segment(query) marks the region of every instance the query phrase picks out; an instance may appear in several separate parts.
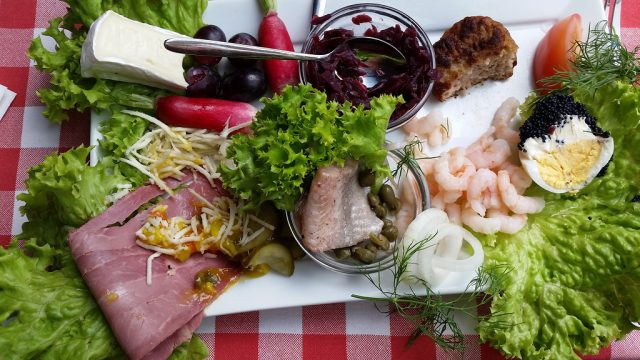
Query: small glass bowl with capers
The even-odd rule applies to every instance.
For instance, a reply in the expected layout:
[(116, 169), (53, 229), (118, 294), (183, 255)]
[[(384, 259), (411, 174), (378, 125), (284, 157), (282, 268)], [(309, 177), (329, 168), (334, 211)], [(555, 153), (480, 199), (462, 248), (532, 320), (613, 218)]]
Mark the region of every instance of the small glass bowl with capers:
[(347, 274), (368, 274), (385, 270), (394, 265), (393, 252), (401, 238), (403, 232), (411, 221), (421, 212), (429, 207), (429, 195), (428, 186), (424, 175), (419, 167), (414, 162), (406, 162), (400, 167), (401, 159), (406, 156), (401, 150), (389, 150), (387, 159), (394, 176), (386, 182), (377, 194), (372, 193), (367, 186), (367, 180), (363, 178), (366, 174), (362, 175), (359, 180), (361, 185), (367, 193), (367, 200), (371, 209), (377, 217), (383, 220), (383, 226), (380, 233), (370, 233), (368, 238), (362, 240), (353, 246), (320, 252), (315, 252), (306, 247), (304, 243), (299, 219), (296, 212), (286, 212), (286, 220), (295, 240), (309, 257), (324, 267), (337, 272)]

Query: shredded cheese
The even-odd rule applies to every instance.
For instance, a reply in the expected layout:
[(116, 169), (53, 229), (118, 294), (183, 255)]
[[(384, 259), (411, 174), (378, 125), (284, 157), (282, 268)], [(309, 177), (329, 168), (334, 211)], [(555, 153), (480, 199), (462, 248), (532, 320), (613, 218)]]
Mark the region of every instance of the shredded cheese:
[[(167, 220), (165, 214), (166, 208), (154, 210), (145, 223), (136, 233), (136, 243), (143, 248), (159, 253), (173, 256), (180, 260), (186, 260), (195, 250), (205, 254), (208, 249), (230, 249), (238, 245), (243, 246), (249, 243), (267, 230), (274, 231), (274, 226), (254, 216), (248, 216), (237, 211), (244, 206), (243, 200), (236, 200), (223, 197), (210, 201), (192, 189), (188, 190), (202, 205), (199, 212), (189, 219), (175, 217)], [(212, 186), (220, 176), (218, 169), (223, 165), (235, 168), (233, 161), (227, 158), (227, 150), (232, 142), (229, 138), (230, 133), (249, 125), (249, 123), (229, 127), (228, 120), (220, 134), (201, 129), (168, 126), (156, 118), (140, 112), (125, 110), (125, 113), (145, 119), (151, 123), (151, 129), (126, 151), (122, 161), (137, 169), (148, 177), (151, 181), (172, 196), (174, 192), (163, 179), (170, 177), (181, 179), (188, 170), (202, 174)], [(250, 222), (260, 224), (260, 228), (254, 231), (255, 227), (249, 227)], [(235, 245), (229, 244), (230, 239)]]
[(220, 177), (218, 170), (221, 163), (227, 164), (232, 161), (226, 157), (226, 150), (230, 144), (229, 133), (241, 127), (226, 128), (220, 133), (209, 132), (205, 130), (179, 127), (170, 127), (153, 117), (146, 114), (134, 111), (124, 110), (125, 113), (142, 118), (152, 123), (152, 130), (146, 133), (134, 144), (128, 148), (122, 161), (136, 168), (148, 177), (151, 181), (170, 194), (174, 192), (166, 184), (164, 179), (168, 177), (183, 178), (185, 169), (192, 169), (203, 175), (211, 184)]
[(161, 253), (160, 252), (156, 252), (152, 254), (147, 258), (147, 266), (146, 281), (147, 285), (151, 285), (152, 283), (152, 264), (153, 260), (161, 255)]

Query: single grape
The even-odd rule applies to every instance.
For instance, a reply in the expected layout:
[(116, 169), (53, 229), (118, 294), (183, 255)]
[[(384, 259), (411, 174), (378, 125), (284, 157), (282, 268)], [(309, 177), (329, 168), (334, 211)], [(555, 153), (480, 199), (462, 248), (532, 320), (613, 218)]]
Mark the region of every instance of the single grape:
[(240, 69), (228, 75), (223, 79), (222, 86), (222, 98), (235, 101), (251, 102), (262, 96), (266, 91), (267, 87), (264, 73), (260, 70), (255, 68), (248, 68), (244, 69)]
[(188, 84), (186, 91), (187, 96), (194, 97), (217, 97), (220, 91), (221, 83), (221, 78), (217, 71), (205, 65), (198, 65), (188, 69), (186, 73), (185, 78)]
[[(229, 42), (238, 44), (254, 46), (258, 46), (258, 42), (255, 37), (247, 33), (238, 33), (229, 39)], [(246, 68), (255, 65), (257, 60), (255, 59), (228, 58), (230, 62), (235, 66), (241, 68)]]
[[(226, 37), (224, 33), (218, 26), (212, 25), (205, 25), (198, 30), (194, 36), (194, 38), (201, 39), (219, 41), (226, 42)], [(201, 56), (195, 56), (195, 59), (198, 63), (211, 66), (216, 64), (220, 61), (221, 57), (205, 56), (199, 55)]]

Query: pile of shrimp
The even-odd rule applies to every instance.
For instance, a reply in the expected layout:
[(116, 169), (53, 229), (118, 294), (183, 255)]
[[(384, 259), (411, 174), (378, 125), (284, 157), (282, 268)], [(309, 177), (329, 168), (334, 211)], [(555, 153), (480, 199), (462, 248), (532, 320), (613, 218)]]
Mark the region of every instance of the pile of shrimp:
[(414, 117), (401, 128), (407, 135), (408, 140), (417, 138), (431, 147), (437, 147), (446, 144), (450, 137), (450, 127), (448, 121), (444, 116), (442, 112), (438, 110), (434, 110), (427, 115), (422, 117)]
[[(466, 148), (456, 147), (436, 158), (425, 159), (423, 154), (415, 154), (428, 182), (431, 195), (431, 206), (446, 211), (451, 222), (467, 226), (474, 231), (487, 234), (502, 232), (512, 234), (517, 232), (527, 224), (527, 214), (541, 212), (545, 204), (543, 198), (523, 196), (524, 191), (533, 183), (531, 179), (522, 167), (518, 158), (517, 144), (519, 140), (519, 133), (511, 127), (515, 120), (519, 103), (516, 98), (509, 98), (496, 110), (491, 127), (477, 141)], [(418, 136), (424, 141), (425, 131), (411, 128), (409, 136)]]

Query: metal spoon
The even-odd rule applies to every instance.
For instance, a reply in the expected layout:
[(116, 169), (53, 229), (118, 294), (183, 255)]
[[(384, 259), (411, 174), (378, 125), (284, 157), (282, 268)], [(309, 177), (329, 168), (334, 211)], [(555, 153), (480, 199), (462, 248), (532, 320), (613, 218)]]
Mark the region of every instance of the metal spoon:
[[(165, 48), (171, 51), (185, 54), (254, 59), (279, 59), (288, 60), (321, 61), (329, 58), (338, 48), (327, 54), (308, 54), (241, 44), (190, 38), (167, 39), (164, 43)], [(372, 87), (384, 79), (401, 71), (401, 67), (406, 63), (406, 58), (397, 48), (385, 41), (371, 37), (354, 37), (344, 41), (346, 45), (354, 51), (355, 55), (368, 66), (362, 69), (367, 73), (362, 79), (365, 86)]]

